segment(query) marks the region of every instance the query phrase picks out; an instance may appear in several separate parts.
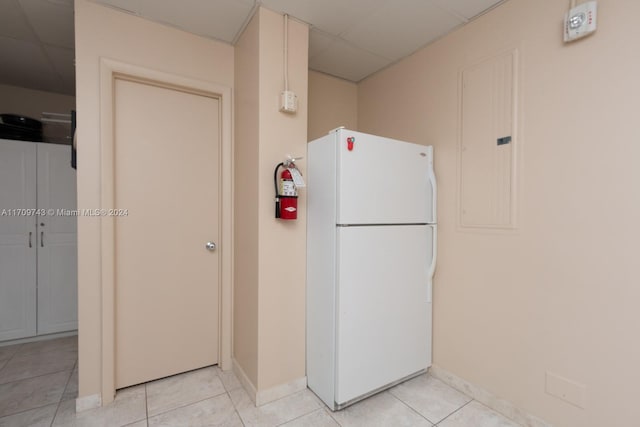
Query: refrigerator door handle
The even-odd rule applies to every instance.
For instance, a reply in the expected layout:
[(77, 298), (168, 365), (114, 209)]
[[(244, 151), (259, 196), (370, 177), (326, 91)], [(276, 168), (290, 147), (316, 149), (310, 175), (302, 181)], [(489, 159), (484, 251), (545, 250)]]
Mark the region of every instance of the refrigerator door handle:
[(428, 272), (428, 276), (431, 280), (433, 277), (435, 272), (437, 255), (437, 225), (430, 225), (430, 228), (431, 226), (433, 230), (432, 247), (432, 258), (430, 267)]
[(435, 271), (436, 267), (437, 253), (437, 225), (433, 224), (435, 225), (430, 225), (433, 231), (432, 238), (432, 257), (430, 267), (428, 273), (429, 282), (428, 297), (428, 301), (426, 302), (432, 303), (433, 283), (433, 278)]
[(433, 167), (433, 165), (429, 168), (428, 175), (429, 181), (432, 187), (432, 222), (437, 224), (437, 209), (436, 205), (437, 199), (437, 186), (436, 179)]

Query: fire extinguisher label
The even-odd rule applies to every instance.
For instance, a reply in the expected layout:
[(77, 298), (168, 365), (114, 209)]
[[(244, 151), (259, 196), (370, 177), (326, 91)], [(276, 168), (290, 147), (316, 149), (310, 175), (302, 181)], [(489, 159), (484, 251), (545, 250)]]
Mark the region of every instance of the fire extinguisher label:
[(299, 188), (305, 187), (305, 183), (303, 178), (300, 172), (297, 168), (293, 167), (294, 168), (288, 168), (288, 170), (291, 174), (293, 180), (296, 187)]
[(290, 180), (282, 180), (281, 183), (281, 195), (286, 196), (296, 196), (296, 188), (294, 182)]
[(291, 212), (295, 212), (297, 209), (294, 207), (290, 207), (292, 206), (284, 208), (285, 211)]

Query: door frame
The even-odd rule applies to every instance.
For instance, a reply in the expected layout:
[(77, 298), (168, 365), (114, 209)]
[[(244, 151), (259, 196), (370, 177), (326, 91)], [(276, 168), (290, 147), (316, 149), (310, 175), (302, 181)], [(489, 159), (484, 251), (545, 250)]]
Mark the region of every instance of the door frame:
[[(198, 94), (218, 99), (220, 103), (220, 139), (219, 178), (220, 186), (219, 235), (221, 239), (220, 249), (219, 290), (219, 366), (224, 370), (231, 370), (232, 328), (232, 277), (233, 249), (232, 245), (233, 215), (233, 180), (232, 111), (231, 88), (223, 85), (167, 73), (106, 58), (100, 58), (100, 120), (101, 194), (100, 198), (101, 208), (108, 209), (113, 207), (115, 202), (114, 121), (115, 95), (115, 79), (120, 79), (149, 84), (193, 94)], [(112, 402), (115, 395), (115, 217), (103, 216), (101, 220), (101, 263), (102, 349), (101, 396), (103, 405)]]

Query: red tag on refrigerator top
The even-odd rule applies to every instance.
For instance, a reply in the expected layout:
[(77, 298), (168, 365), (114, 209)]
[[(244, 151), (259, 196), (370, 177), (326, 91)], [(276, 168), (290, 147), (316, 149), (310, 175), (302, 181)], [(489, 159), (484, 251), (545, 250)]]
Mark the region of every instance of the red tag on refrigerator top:
[(348, 151), (352, 151), (354, 145), (355, 139), (354, 137), (351, 137), (347, 138), (347, 145)]

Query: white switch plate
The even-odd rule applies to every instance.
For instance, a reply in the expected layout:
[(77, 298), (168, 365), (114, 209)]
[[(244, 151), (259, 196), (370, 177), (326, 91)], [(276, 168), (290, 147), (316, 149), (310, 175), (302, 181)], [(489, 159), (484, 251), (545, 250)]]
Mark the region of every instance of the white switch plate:
[(291, 113), (296, 113), (298, 105), (297, 99), (297, 95), (292, 91), (284, 91), (281, 93), (280, 108), (280, 112)]
[(597, 1), (588, 1), (577, 6), (569, 10), (565, 16), (565, 22), (564, 41), (569, 42), (586, 36), (594, 32), (597, 26)]

